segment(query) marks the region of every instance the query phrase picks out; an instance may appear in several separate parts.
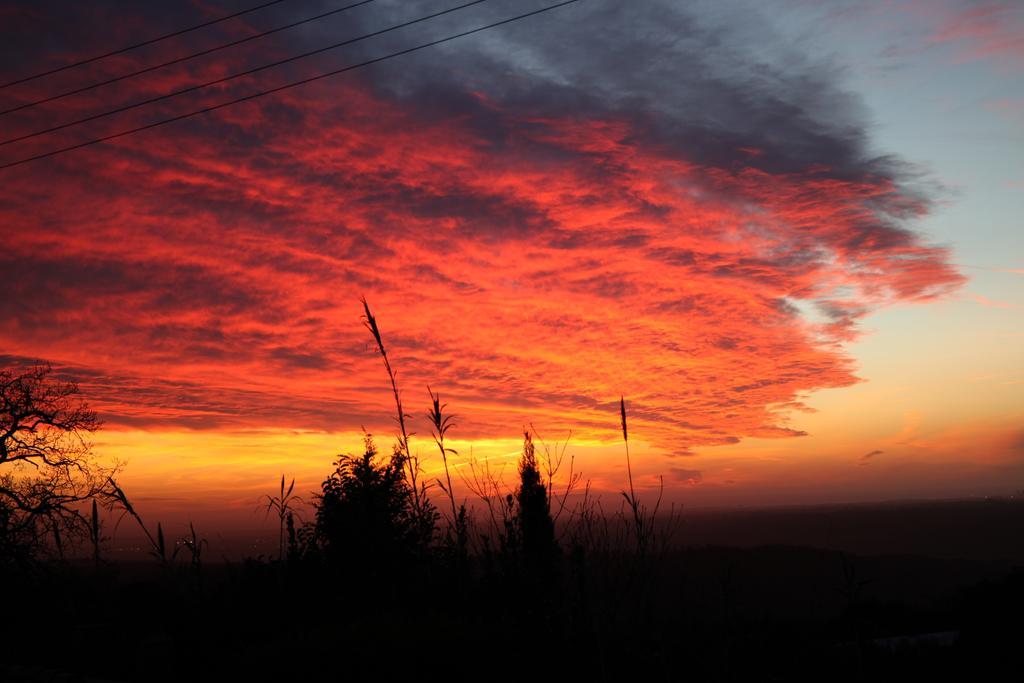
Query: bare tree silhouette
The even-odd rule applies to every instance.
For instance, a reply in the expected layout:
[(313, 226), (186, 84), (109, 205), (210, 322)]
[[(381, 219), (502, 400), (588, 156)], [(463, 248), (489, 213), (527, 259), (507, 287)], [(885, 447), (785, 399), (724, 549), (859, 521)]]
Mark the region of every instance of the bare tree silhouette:
[(82, 508), (84, 502), (105, 493), (107, 483), (115, 468), (102, 466), (94, 456), (89, 438), (102, 424), (82, 398), (77, 383), (54, 380), (50, 366), (38, 365), (19, 372), (8, 370), (0, 371), (0, 526), (0, 542), (26, 544), (35, 552), (44, 550), (46, 538), (52, 539), (59, 554), (63, 554), (65, 544), (69, 537), (84, 538), (90, 534), (91, 524)]

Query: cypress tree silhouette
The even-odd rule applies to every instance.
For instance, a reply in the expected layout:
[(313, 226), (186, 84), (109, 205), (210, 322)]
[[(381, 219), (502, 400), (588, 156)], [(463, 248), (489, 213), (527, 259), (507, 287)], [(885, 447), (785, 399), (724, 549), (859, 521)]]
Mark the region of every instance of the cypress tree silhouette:
[(538, 465), (532, 436), (527, 430), (524, 434), (523, 452), (519, 464), (520, 485), (516, 493), (518, 506), (519, 530), (524, 558), (529, 568), (542, 570), (550, 566), (556, 549), (553, 521), (550, 512), (546, 486)]

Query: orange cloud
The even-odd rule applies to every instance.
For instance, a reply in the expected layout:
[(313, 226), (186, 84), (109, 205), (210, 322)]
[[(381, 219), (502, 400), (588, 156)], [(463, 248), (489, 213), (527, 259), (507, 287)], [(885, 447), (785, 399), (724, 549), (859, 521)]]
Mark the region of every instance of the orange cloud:
[[(611, 437), (613, 398), (623, 392), (632, 399), (634, 419), (652, 440), (682, 447), (728, 443), (745, 436), (794, 436), (775, 406), (800, 406), (800, 393), (857, 381), (838, 342), (853, 338), (856, 320), (875, 305), (937, 296), (960, 282), (941, 249), (925, 246), (897, 223), (926, 209), (884, 178), (839, 179), (806, 174), (705, 167), (632, 142), (636, 129), (623, 120), (538, 120), (488, 106), (505, 130), (501, 149), (460, 120), (425, 121), (357, 85), (335, 85), (328, 91), (240, 110), (191, 130), (183, 127), (28, 169), (3, 187), (3, 221), (17, 232), (3, 266), (17, 284), (4, 306), (4, 346), (12, 356), (50, 358), (81, 378), (111, 424), (205, 428), (270, 426), (318, 429), (387, 424), (387, 397), (377, 361), (358, 322), (357, 296), (366, 294), (375, 308), (413, 403), (428, 382), (446, 392), (471, 434), (508, 435), (531, 419)], [(303, 125), (252, 128), (301, 107)], [(814, 325), (799, 314), (797, 302), (817, 304), (825, 322)]]

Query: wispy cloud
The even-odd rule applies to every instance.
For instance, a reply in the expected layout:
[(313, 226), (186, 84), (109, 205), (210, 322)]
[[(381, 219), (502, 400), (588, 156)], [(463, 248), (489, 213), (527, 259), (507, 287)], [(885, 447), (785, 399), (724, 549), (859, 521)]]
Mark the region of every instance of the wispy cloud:
[(1011, 309), (1015, 307), (1012, 303), (1005, 302), (991, 299), (981, 294), (972, 294), (970, 297), (972, 301), (982, 306), (989, 308)]
[(982, 59), (995, 59), (1018, 69), (1024, 62), (1024, 11), (1018, 2), (978, 2), (965, 4), (950, 11), (930, 38), (930, 42), (952, 45), (956, 51), (957, 58), (962, 61), (970, 61)]
[(866, 464), (874, 458), (880, 455), (884, 454), (884, 451), (876, 449), (866, 453), (859, 458), (860, 464), (862, 465)]
[(691, 486), (700, 484), (703, 478), (701, 471), (692, 469), (674, 468), (670, 468), (671, 475), (675, 480)]

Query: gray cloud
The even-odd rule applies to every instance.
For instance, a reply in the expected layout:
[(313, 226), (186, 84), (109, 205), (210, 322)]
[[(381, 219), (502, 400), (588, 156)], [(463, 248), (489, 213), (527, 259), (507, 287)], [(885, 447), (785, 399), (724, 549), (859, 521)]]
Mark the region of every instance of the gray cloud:
[(702, 472), (694, 469), (676, 468), (670, 468), (670, 473), (672, 477), (678, 481), (690, 484), (699, 484), (702, 480)]
[(860, 460), (861, 464), (865, 464), (877, 456), (884, 454), (884, 451), (876, 449), (866, 453), (861, 456)]
[[(584, 120), (606, 116), (632, 121), (639, 142), (674, 152), (695, 163), (723, 168), (752, 167), (774, 173), (804, 172), (811, 166), (827, 167), (826, 175), (845, 179), (862, 178), (865, 174), (904, 175), (900, 161), (871, 154), (867, 148), (868, 116), (860, 99), (842, 86), (842, 70), (828, 62), (809, 58), (774, 35), (758, 6), (722, 9), (717, 6), (654, 0), (634, 4), (609, 0), (587, 0), (540, 16), (373, 67), (372, 85), (392, 98), (415, 102), (422, 115), (437, 117), (467, 116), (464, 120), (498, 147), (508, 138), (508, 118), (487, 103), (493, 100), (504, 110), (529, 112), (534, 116), (577, 116)], [(410, 45), (418, 35), (441, 35), (457, 27), (473, 26), (553, 3), (536, 1), (487, 3), (413, 33), (389, 35), (353, 51), (367, 57)], [(414, 13), (406, 3), (391, 1), (352, 16), (363, 28), (378, 27), (427, 10), (417, 7)], [(319, 42), (325, 39), (311, 31), (307, 38)]]

